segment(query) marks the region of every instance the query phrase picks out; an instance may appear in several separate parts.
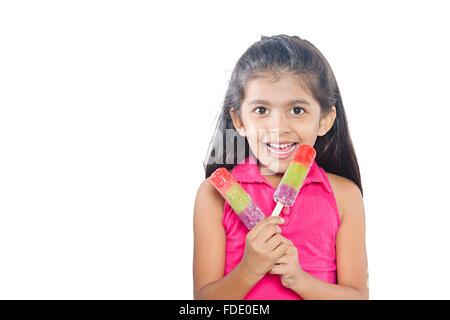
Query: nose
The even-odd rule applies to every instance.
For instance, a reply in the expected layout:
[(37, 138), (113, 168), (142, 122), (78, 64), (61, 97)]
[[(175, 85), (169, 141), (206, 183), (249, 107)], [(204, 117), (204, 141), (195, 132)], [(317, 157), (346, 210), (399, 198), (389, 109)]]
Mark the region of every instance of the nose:
[(287, 118), (283, 113), (284, 112), (274, 112), (270, 120), (269, 128), (271, 132), (288, 133), (290, 132), (289, 122)]

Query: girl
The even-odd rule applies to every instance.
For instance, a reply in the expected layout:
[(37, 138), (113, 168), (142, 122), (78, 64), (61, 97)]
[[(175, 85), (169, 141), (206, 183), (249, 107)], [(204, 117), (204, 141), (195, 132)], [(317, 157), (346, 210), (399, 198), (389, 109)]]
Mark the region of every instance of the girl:
[[(263, 36), (244, 53), (233, 70), (216, 130), (208, 151), (205, 163), (206, 178), (198, 188), (194, 211), (194, 256), (193, 267), (195, 299), (368, 299), (368, 270), (365, 243), (365, 218), (359, 167), (350, 136), (340, 91), (330, 66), (318, 49), (309, 42), (296, 36), (279, 35), (270, 37)], [(279, 217), (270, 216), (276, 204), (272, 197), (298, 146), (306, 143), (315, 148), (317, 155), (293, 206), (284, 209)], [(209, 176), (219, 167), (226, 167), (252, 198), (266, 216), (249, 231), (209, 181)]]

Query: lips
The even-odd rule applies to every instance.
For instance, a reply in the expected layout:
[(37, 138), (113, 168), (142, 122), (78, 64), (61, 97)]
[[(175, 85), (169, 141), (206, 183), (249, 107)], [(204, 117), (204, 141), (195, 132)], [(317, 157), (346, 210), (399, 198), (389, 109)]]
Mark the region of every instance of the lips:
[(283, 142), (279, 143), (266, 143), (269, 154), (273, 157), (277, 159), (285, 159), (290, 157), (294, 152), (298, 144), (295, 142)]
[(294, 142), (285, 142), (281, 143), (267, 143), (267, 145), (273, 149), (277, 149), (281, 150), (290, 148), (291, 147), (296, 143)]

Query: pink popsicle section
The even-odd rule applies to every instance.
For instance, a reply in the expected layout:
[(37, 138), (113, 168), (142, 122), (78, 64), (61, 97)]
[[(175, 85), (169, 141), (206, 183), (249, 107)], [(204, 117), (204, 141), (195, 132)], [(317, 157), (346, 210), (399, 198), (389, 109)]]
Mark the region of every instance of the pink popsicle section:
[(232, 208), (236, 208), (234, 201), (240, 201), (238, 200), (233, 200), (226, 196), (228, 190), (235, 184), (239, 185), (245, 195), (245, 196), (241, 198), (248, 198), (250, 200), (244, 210), (239, 214), (235, 211), (241, 220), (249, 230), (262, 219), (266, 216), (264, 214), (245, 191), (238, 183), (231, 174), (226, 168), (219, 168), (211, 175), (210, 180), (215, 187)]

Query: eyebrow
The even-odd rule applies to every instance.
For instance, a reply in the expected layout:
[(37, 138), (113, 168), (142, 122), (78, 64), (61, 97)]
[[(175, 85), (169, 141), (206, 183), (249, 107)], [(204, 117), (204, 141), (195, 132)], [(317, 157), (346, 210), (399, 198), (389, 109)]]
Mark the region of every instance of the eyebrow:
[[(298, 99), (290, 101), (286, 104), (288, 105), (300, 103), (303, 104), (309, 105), (311, 104), (307, 101), (303, 99)], [(255, 99), (250, 102), (249, 105), (256, 104), (261, 104), (270, 105), (270, 102), (265, 100)]]

